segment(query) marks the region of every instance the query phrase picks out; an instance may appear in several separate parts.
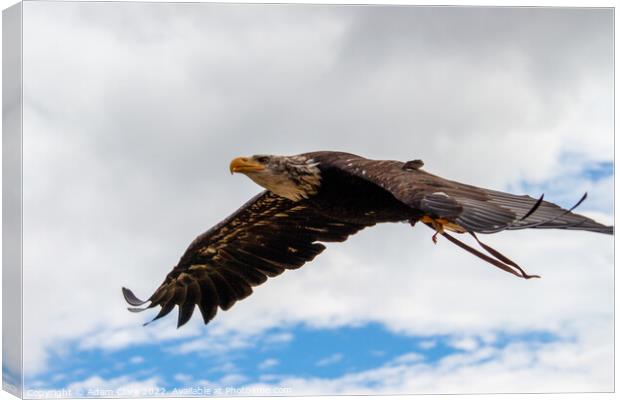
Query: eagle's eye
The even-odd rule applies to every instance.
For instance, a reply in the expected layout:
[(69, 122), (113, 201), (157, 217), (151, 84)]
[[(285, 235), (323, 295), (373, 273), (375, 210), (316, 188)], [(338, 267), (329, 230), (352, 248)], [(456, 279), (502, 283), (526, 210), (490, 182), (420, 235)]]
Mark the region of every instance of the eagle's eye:
[(264, 164), (268, 163), (270, 159), (269, 158), (268, 156), (259, 156), (255, 158), (256, 161), (262, 164)]

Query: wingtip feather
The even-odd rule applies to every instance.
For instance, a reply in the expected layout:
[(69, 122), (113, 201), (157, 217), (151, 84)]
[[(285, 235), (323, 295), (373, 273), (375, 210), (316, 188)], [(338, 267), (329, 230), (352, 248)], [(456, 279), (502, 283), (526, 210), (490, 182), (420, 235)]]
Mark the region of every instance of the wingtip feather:
[(127, 307), (127, 308), (130, 312), (137, 313), (144, 311), (149, 308), (147, 307)]
[(133, 306), (140, 306), (146, 303), (148, 301), (144, 301), (136, 297), (133, 292), (129, 289), (125, 287), (122, 287), (122, 291), (125, 301), (129, 304)]
[(185, 304), (179, 306), (179, 311), (177, 325), (177, 329), (184, 325), (185, 324), (190, 320), (192, 315), (195, 308), (195, 303), (183, 303)]

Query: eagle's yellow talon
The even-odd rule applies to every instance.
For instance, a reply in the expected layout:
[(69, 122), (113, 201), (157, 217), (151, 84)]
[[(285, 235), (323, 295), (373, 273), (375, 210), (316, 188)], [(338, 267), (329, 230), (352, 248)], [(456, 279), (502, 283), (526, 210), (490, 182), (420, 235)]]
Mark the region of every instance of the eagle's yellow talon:
[(437, 235), (444, 233), (446, 229), (452, 231), (459, 233), (465, 232), (465, 230), (461, 227), (442, 218), (434, 218), (427, 216), (423, 216), (420, 220), (430, 226), (436, 231), (432, 238), (433, 243), (437, 245)]

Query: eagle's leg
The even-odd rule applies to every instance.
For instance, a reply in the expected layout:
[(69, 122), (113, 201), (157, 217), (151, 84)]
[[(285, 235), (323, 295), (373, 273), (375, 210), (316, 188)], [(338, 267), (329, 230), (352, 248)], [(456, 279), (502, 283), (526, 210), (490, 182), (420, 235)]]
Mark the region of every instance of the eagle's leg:
[(457, 225), (446, 220), (442, 218), (434, 218), (427, 216), (423, 216), (420, 220), (427, 225), (435, 230), (435, 232), (432, 237), (433, 244), (437, 244), (437, 234), (444, 234), (446, 230), (448, 230), (459, 233), (463, 233), (466, 231)]
[(436, 244), (437, 244), (437, 235), (440, 233), (444, 234), (444, 230), (442, 226), (440, 224), (437, 229), (437, 226), (436, 229), (435, 227), (436, 231), (433, 235), (432, 238), (433, 243)]
[(437, 235), (440, 233), (444, 234), (444, 230), (443, 225), (439, 220), (440, 219), (435, 219), (428, 216), (422, 216), (421, 221), (427, 225), (435, 230), (435, 232), (432, 237), (433, 244), (437, 244)]

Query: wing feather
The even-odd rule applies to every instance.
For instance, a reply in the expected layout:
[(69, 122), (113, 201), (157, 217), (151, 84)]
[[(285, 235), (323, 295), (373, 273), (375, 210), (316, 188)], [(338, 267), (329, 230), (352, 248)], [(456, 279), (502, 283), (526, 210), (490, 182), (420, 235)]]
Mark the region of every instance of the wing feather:
[(458, 183), (456, 188), (447, 187), (442, 189), (454, 202), (462, 207), (461, 213), (456, 216), (431, 202), (420, 201), (419, 206), (421, 210), (433, 216), (445, 218), (463, 227), (468, 231), (479, 233), (493, 233), (505, 230), (516, 230), (529, 228), (548, 229), (574, 229), (591, 231), (603, 233), (613, 233), (613, 228), (599, 223), (587, 217), (572, 212), (553, 203), (528, 196), (520, 196), (481, 188), (477, 189), (484, 197), (471, 198), (467, 192), (458, 190)]
[[(228, 310), (238, 301), (251, 295), (253, 286), (257, 286), (289, 269), (297, 269), (312, 260), (326, 248), (321, 242), (339, 242), (362, 229), (365, 225), (335, 220), (322, 215), (302, 201), (294, 202), (265, 191), (252, 199), (229, 217), (195, 239), (184, 253), (179, 262), (149, 299), (150, 304), (144, 309), (161, 306), (161, 310), (154, 319), (165, 317), (177, 304), (179, 308), (178, 326), (185, 324), (191, 317), (197, 304), (206, 324), (215, 317), (218, 308)], [(145, 303), (140, 300), (128, 289), (123, 288), (123, 294), (130, 305), (138, 306)]]

